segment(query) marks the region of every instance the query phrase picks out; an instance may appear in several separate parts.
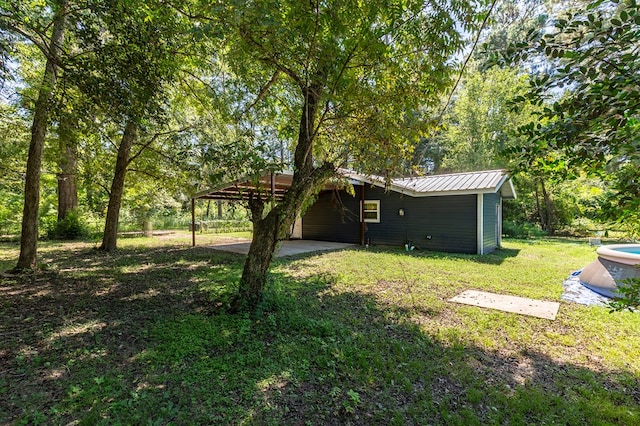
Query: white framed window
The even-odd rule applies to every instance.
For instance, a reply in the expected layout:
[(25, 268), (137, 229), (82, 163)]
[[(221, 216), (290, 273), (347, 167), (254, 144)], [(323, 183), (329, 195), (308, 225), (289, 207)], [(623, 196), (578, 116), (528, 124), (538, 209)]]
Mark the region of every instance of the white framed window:
[(380, 223), (380, 200), (364, 200), (362, 204), (362, 209), (361, 216), (364, 222), (375, 223)]

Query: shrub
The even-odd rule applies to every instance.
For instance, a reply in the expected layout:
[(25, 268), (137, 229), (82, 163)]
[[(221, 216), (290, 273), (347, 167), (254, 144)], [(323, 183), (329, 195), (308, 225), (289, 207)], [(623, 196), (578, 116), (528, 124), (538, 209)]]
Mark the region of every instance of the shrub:
[(610, 312), (617, 312), (625, 310), (634, 311), (640, 309), (640, 278), (630, 278), (623, 281), (625, 286), (618, 288), (621, 295), (620, 297), (609, 303)]
[(47, 238), (51, 239), (66, 240), (72, 240), (89, 236), (89, 230), (86, 224), (80, 217), (77, 212), (69, 212), (65, 218), (61, 221), (53, 220), (49, 220), (45, 225)]
[(595, 222), (590, 219), (584, 217), (580, 217), (575, 219), (568, 225), (566, 225), (557, 230), (556, 235), (562, 236), (583, 237), (594, 236), (598, 236), (597, 233), (605, 229), (605, 225), (600, 224)]
[(546, 235), (544, 231), (543, 231), (536, 225), (526, 222), (519, 223), (514, 221), (503, 221), (503, 227), (502, 232), (504, 236), (514, 238), (523, 238), (540, 237)]

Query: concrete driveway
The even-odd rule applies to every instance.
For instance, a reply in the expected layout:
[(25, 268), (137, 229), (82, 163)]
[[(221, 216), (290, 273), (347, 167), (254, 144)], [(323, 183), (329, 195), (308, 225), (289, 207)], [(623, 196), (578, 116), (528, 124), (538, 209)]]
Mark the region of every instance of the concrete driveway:
[[(338, 250), (357, 247), (357, 244), (352, 244), (320, 241), (308, 240), (285, 240), (280, 243), (280, 248), (279, 252), (275, 254), (275, 257), (291, 256), (301, 254), (321, 251)], [(242, 254), (247, 254), (249, 250), (250, 242), (248, 239), (246, 242), (239, 242), (226, 244), (212, 245), (207, 247), (217, 250)]]

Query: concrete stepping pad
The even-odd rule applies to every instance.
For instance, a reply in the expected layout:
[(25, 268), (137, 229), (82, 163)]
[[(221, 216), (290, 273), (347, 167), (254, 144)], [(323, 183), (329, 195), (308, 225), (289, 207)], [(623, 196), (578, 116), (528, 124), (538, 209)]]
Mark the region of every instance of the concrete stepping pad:
[(452, 302), (509, 312), (541, 318), (555, 320), (560, 304), (556, 302), (551, 302), (507, 295), (503, 295), (473, 290), (468, 290), (449, 300)]

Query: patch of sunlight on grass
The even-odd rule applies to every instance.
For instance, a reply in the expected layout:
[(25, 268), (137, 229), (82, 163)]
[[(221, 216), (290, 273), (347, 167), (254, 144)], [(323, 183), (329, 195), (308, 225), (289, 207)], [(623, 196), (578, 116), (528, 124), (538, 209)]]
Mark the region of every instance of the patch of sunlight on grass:
[(291, 371), (284, 371), (277, 374), (272, 375), (269, 377), (259, 381), (255, 384), (257, 389), (263, 392), (268, 392), (277, 389), (282, 389), (286, 387), (291, 380), (292, 376)]
[(82, 334), (91, 333), (95, 333), (101, 330), (107, 326), (107, 323), (95, 320), (91, 320), (83, 323), (73, 323), (62, 327), (55, 332), (51, 333), (50, 337), (51, 341), (76, 336)]
[(568, 347), (575, 347), (577, 342), (576, 336), (566, 334), (562, 334), (555, 332), (548, 331), (550, 332), (544, 332), (544, 336), (548, 338), (552, 343), (557, 344)]

